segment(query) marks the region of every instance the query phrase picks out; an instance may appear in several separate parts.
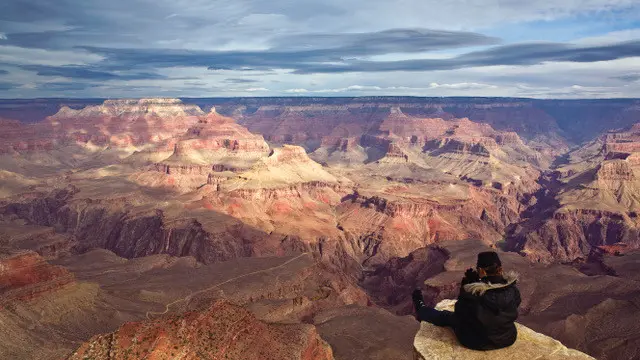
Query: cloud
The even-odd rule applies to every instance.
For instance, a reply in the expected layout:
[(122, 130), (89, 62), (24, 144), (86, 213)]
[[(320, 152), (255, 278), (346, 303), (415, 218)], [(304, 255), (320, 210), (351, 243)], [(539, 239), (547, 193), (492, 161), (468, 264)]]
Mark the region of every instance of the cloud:
[(262, 87), (258, 87), (260, 88), (249, 88), (241, 90), (238, 91), (244, 91), (242, 90), (249, 92), (260, 92), (269, 91), (269, 89)]
[(231, 84), (243, 84), (254, 83), (258, 82), (258, 80), (242, 78), (228, 78), (223, 81), (223, 82)]
[[(562, 43), (526, 43), (497, 46), (482, 50), (465, 53), (449, 59), (419, 59), (388, 61), (371, 61), (348, 57), (358, 54), (365, 46), (356, 49), (348, 46), (324, 49), (315, 49), (296, 51), (273, 50), (257, 51), (192, 51), (169, 49), (115, 49), (91, 47), (85, 47), (86, 50), (106, 58), (101, 65), (106, 68), (165, 67), (186, 66), (205, 67), (216, 70), (235, 70), (239, 71), (256, 70), (290, 69), (295, 74), (403, 71), (430, 71), (501, 65), (532, 65), (548, 62), (598, 62), (640, 56), (640, 40), (602, 45), (584, 46)], [(408, 43), (391, 45), (390, 41), (385, 45), (377, 45), (369, 54), (385, 53), (385, 51), (411, 51), (411, 47)]]
[(6, 82), (0, 82), (0, 90), (4, 91), (13, 89), (13, 88), (17, 87), (17, 85), (12, 83)]
[(67, 78), (86, 79), (99, 81), (114, 80), (128, 80), (151, 79), (165, 79), (165, 77), (158, 74), (145, 72), (133, 73), (119, 73), (103, 71), (92, 67), (84, 66), (55, 66), (33, 65), (25, 65), (20, 67), (25, 70), (37, 72), (36, 73), (41, 76), (58, 76)]
[(320, 89), (310, 90), (302, 88), (288, 89), (284, 90), (285, 93), (294, 93), (298, 94), (305, 93), (332, 93), (355, 92), (366, 92), (386, 90), (390, 90), (393, 88), (382, 88), (378, 86), (349, 85), (349, 86), (340, 88), (336, 88)]
[(68, 50), (52, 50), (20, 47), (11, 45), (2, 45), (3, 41), (0, 45), (0, 63), (20, 65), (29, 64), (35, 64), (56, 66), (67, 65), (83, 65), (97, 62), (103, 59), (102, 56), (78, 49)]
[(309, 90), (304, 88), (297, 88), (287, 89), (282, 92), (293, 94), (318, 93), (342, 93), (353, 92), (357, 93), (368, 92), (383, 92), (388, 93), (403, 92), (407, 91), (411, 92), (422, 91), (428, 91), (436, 89), (470, 90), (473, 89), (497, 89), (497, 86), (487, 84), (473, 83), (460, 83), (444, 84), (432, 83), (425, 87), (393, 86), (384, 87), (369, 85), (352, 85), (340, 88), (330, 88)]
[(493, 85), (478, 83), (468, 83), (464, 82), (464, 83), (443, 84), (433, 83), (430, 84), (429, 88), (434, 89), (442, 88), (447, 89), (469, 90), (472, 89), (489, 89), (493, 88), (494, 90), (498, 86)]
[(640, 56), (640, 40), (636, 40), (605, 45), (589, 46), (579, 46), (561, 43), (529, 43), (498, 46), (485, 50), (477, 51), (463, 54), (451, 59), (427, 59), (378, 62), (368, 61), (358, 61), (342, 64), (321, 64), (305, 66), (301, 66), (294, 72), (299, 74), (310, 73), (376, 72), (395, 71), (424, 71), (447, 70), (475, 67), (502, 65), (533, 65), (548, 62), (599, 62)]
[(99, 85), (93, 84), (82, 83), (76, 82), (48, 82), (46, 83), (38, 84), (37, 87), (38, 89), (48, 91), (77, 91), (84, 90), (88, 88), (96, 87)]
[(635, 82), (639, 80), (640, 80), (640, 73), (636, 73), (632, 74), (628, 74), (610, 77), (613, 79), (622, 80), (620, 81), (629, 82)]
[(106, 66), (123, 67), (148, 66), (161, 67), (184, 66), (204, 66), (211, 70), (235, 70), (250, 71), (280, 69), (295, 69), (306, 64), (341, 63), (355, 57), (367, 57), (395, 53), (413, 53), (471, 46), (477, 46), (498, 43), (498, 39), (476, 33), (432, 30), (426, 29), (393, 29), (385, 31), (364, 33), (288, 35), (275, 38), (272, 48), (253, 51), (207, 51), (201, 50), (113, 48), (86, 46), (82, 49), (104, 57)]
[(9, 73), (7, 70), (1, 69), (0, 70), (0, 75), (5, 75)]
[[(0, 68), (8, 69), (1, 79), (16, 85), (35, 84), (32, 88), (20, 87), (20, 96), (46, 96), (63, 91), (65, 78), (86, 85), (84, 90), (68, 90), (92, 96), (127, 96), (176, 93), (200, 96), (251, 95), (260, 89), (260, 94), (315, 94), (321, 90), (326, 94), (451, 94), (508, 95), (521, 91), (515, 84), (527, 84), (543, 92), (567, 94), (586, 93), (569, 87), (576, 85), (592, 88), (600, 83), (613, 94), (624, 88), (626, 96), (640, 95), (634, 76), (639, 70), (640, 4), (637, 0), (485, 0), (434, 0), (390, 2), (386, 0), (275, 0), (267, 1), (245, 0), (155, 0), (151, 7), (147, 0), (55, 0), (4, 0), (0, 7)], [(602, 70), (601, 64), (633, 59), (622, 68)], [(178, 81), (180, 76), (198, 81)], [(41, 85), (58, 81), (58, 85)]]
[(354, 56), (368, 56), (380, 54), (401, 53), (415, 53), (453, 48), (495, 44), (501, 41), (497, 38), (491, 37), (478, 33), (458, 31), (449, 31), (418, 28), (413, 29), (403, 28), (376, 32), (360, 33), (318, 34), (319, 33), (290, 35), (277, 38), (273, 41), (274, 47), (280, 51), (298, 51), (321, 50), (328, 52), (331, 48), (336, 55), (343, 57)]
[(302, 88), (296, 88), (294, 89), (287, 89), (283, 91), (286, 93), (295, 93), (299, 94), (302, 93), (306, 93), (310, 92), (309, 90)]
[(614, 88), (610, 87), (588, 87), (577, 85), (570, 86), (559, 88), (535, 87), (519, 86), (519, 90), (516, 96), (540, 98), (591, 98), (614, 97), (622, 97), (623, 93), (618, 91)]

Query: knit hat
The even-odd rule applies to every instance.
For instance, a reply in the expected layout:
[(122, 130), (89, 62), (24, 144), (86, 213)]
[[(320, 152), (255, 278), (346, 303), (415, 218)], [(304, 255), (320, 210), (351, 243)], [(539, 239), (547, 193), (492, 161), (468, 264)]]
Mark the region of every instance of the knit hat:
[(477, 267), (482, 268), (486, 268), (492, 265), (496, 265), (501, 266), (501, 261), (497, 253), (492, 251), (488, 251), (490, 252), (482, 252), (478, 254), (477, 263)]

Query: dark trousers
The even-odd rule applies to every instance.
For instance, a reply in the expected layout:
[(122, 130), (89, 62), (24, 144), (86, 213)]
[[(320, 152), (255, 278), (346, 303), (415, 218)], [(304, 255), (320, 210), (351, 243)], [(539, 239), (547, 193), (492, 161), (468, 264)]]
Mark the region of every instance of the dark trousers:
[(451, 327), (455, 329), (457, 323), (457, 319), (454, 312), (443, 310), (437, 310), (431, 307), (424, 306), (419, 309), (418, 314), (418, 319), (421, 321), (425, 321), (437, 326), (446, 327)]

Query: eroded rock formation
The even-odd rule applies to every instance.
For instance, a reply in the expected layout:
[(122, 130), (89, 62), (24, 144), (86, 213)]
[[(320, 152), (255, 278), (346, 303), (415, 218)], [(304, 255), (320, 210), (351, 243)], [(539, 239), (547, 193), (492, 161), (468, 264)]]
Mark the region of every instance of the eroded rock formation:
[(333, 360), (331, 347), (322, 340), (312, 325), (296, 324), (285, 325), (269, 324), (259, 321), (250, 313), (244, 309), (224, 301), (217, 301), (200, 311), (190, 311), (179, 315), (143, 322), (125, 324), (115, 333), (94, 337), (72, 354), (68, 359), (114, 359), (167, 357), (185, 359), (221, 358), (238, 359), (250, 359)]

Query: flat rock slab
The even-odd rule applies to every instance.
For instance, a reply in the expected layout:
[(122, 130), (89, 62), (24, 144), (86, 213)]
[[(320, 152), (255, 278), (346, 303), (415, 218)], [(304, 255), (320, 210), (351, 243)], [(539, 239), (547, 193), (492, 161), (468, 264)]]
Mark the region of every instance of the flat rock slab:
[[(478, 351), (465, 348), (458, 341), (451, 328), (445, 327), (439, 327), (426, 322), (421, 322), (420, 328), (414, 339), (415, 359), (420, 360), (455, 360), (459, 359), (472, 360), (493, 360), (497, 359), (506, 360), (512, 359), (516, 360), (525, 359), (547, 360), (564, 359), (595, 359), (579, 351), (568, 348), (558, 341), (552, 338), (534, 331), (522, 325), (516, 323), (518, 334), (517, 343), (507, 348), (488, 351)], [(440, 310), (454, 311), (455, 300), (443, 300), (435, 307)]]

